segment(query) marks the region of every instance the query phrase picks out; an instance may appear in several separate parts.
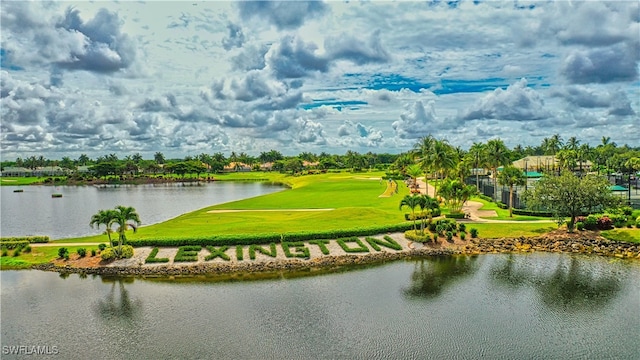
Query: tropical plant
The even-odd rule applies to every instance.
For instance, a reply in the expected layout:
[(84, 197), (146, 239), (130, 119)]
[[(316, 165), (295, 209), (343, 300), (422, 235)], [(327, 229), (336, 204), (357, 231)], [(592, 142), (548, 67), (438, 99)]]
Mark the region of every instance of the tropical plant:
[(406, 168), (406, 175), (412, 178), (412, 192), (417, 192), (418, 190), (417, 178), (423, 174), (422, 170), (419, 165), (415, 164), (413, 164)]
[(491, 167), (492, 172), (492, 176), (494, 180), (494, 199), (497, 200), (497, 168), (506, 165), (510, 162), (509, 151), (502, 140), (498, 139), (492, 139), (494, 140), (489, 140), (485, 148), (486, 154), (486, 164)]
[(446, 179), (443, 183), (438, 193), (441, 196), (445, 199), (445, 203), (451, 213), (461, 213), (464, 203), (472, 196), (476, 193), (476, 188), (471, 185), (467, 185), (456, 179)]
[(112, 246), (112, 242), (111, 235), (112, 231), (111, 226), (111, 222), (115, 216), (115, 210), (100, 210), (95, 214), (91, 218), (90, 225), (93, 229), (94, 224), (98, 229), (100, 225), (105, 225), (106, 229), (106, 233), (108, 237), (110, 246)]
[[(427, 214), (429, 224), (432, 220), (433, 212), (440, 210), (440, 206), (438, 202), (435, 198), (431, 197), (425, 194), (420, 196), (421, 198), (419, 204), (422, 212)], [(423, 215), (421, 218), (421, 232), (424, 236), (424, 231), (427, 220)]]
[(521, 186), (525, 185), (526, 181), (526, 176), (523, 171), (513, 166), (506, 166), (503, 170), (499, 175), (498, 180), (500, 184), (509, 187), (509, 216), (513, 218), (513, 190), (514, 186)]
[(484, 144), (474, 142), (470, 148), (467, 154), (467, 158), (469, 158), (472, 162), (475, 170), (476, 176), (476, 187), (478, 191), (480, 190), (479, 183), (479, 174), (478, 169), (485, 166), (485, 157), (486, 153)]
[(128, 228), (131, 228), (136, 233), (137, 228), (141, 223), (139, 216), (136, 211), (133, 207), (128, 207), (117, 205), (113, 213), (113, 217), (110, 222), (109, 227), (113, 224), (117, 224), (118, 228), (115, 230), (119, 233), (118, 242), (118, 248), (117, 252), (118, 256), (122, 256), (122, 245), (126, 243), (126, 237), (125, 233)]
[(406, 195), (401, 201), (399, 205), (399, 210), (402, 210), (405, 206), (410, 208), (413, 220), (413, 228), (415, 232), (417, 230), (416, 223), (415, 209), (420, 206), (421, 202), (423, 201), (421, 196), (413, 195)]

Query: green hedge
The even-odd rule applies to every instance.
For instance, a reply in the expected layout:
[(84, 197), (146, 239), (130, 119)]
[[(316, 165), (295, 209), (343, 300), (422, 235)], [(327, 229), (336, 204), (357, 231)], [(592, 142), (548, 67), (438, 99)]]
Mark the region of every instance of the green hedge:
[(29, 243), (45, 243), (49, 242), (50, 238), (47, 236), (28, 236), (24, 237), (4, 237), (0, 238), (0, 243), (11, 242), (21, 241), (25, 241)]
[(552, 212), (546, 211), (540, 211), (525, 209), (519, 209), (513, 208), (512, 210), (513, 214), (518, 215), (532, 216), (541, 217), (552, 217), (554, 216)]
[(463, 212), (459, 213), (450, 213), (445, 215), (446, 218), (455, 219), (462, 219), (466, 218), (466, 214)]
[(136, 247), (149, 246), (180, 246), (197, 245), (204, 246), (211, 245), (215, 246), (232, 245), (263, 245), (273, 243), (279, 243), (284, 241), (293, 242), (315, 240), (334, 239), (358, 236), (364, 236), (375, 235), (390, 232), (403, 232), (412, 228), (412, 223), (402, 223), (397, 225), (367, 227), (342, 230), (335, 230), (299, 232), (281, 234), (277, 233), (255, 234), (218, 235), (184, 238), (165, 238), (128, 240), (129, 245)]
[(269, 250), (268, 250), (263, 247), (259, 245), (254, 244), (249, 246), (249, 256), (251, 260), (255, 260), (256, 256), (256, 251), (260, 253), (274, 258), (277, 256), (277, 252), (275, 243), (270, 243), (269, 246)]
[(156, 247), (152, 249), (152, 250), (148, 257), (145, 259), (145, 263), (165, 263), (169, 262), (169, 258), (157, 258), (156, 256), (160, 249)]
[[(355, 237), (351, 237), (347, 238), (342, 238), (335, 240), (338, 244), (344, 251), (348, 253), (365, 252), (369, 252), (369, 250), (362, 242), (359, 238)], [(352, 247), (347, 243), (354, 243), (358, 246)]]
[(27, 246), (30, 243), (27, 241), (4, 241), (0, 244), (3, 249), (7, 249), (9, 250), (17, 248), (21, 249)]
[(201, 249), (201, 246), (182, 246), (178, 248), (178, 252), (174, 258), (174, 262), (194, 262), (198, 260), (198, 254)]
[[(426, 219), (428, 219), (430, 215), (426, 212), (419, 212), (415, 214), (415, 220)], [(432, 211), (430, 216), (433, 218), (433, 217), (437, 217), (441, 215), (441, 208), (440, 210), (439, 208)], [(406, 221), (412, 221), (414, 220), (414, 216), (413, 215), (409, 213), (405, 213), (404, 216)]]

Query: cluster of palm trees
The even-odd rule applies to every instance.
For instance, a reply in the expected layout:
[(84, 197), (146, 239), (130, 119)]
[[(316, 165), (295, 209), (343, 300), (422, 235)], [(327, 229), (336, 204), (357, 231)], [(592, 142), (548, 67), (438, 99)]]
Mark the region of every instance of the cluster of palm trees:
[(401, 201), (398, 208), (401, 210), (405, 207), (409, 208), (411, 212), (411, 217), (413, 221), (413, 227), (415, 232), (417, 232), (416, 220), (418, 217), (415, 212), (418, 207), (421, 211), (421, 234), (424, 235), (424, 231), (427, 220), (431, 221), (433, 213), (439, 210), (440, 206), (438, 201), (436, 199), (425, 194), (419, 195), (406, 195)]
[(141, 223), (139, 216), (133, 207), (127, 207), (119, 205), (114, 208), (116, 209), (100, 210), (92, 216), (90, 223), (91, 227), (95, 226), (99, 228), (101, 224), (106, 226), (106, 233), (108, 237), (110, 246), (113, 248), (113, 243), (111, 235), (114, 231), (112, 228), (114, 224), (118, 226), (115, 231), (118, 234), (117, 249), (114, 249), (118, 257), (121, 257), (122, 253), (122, 245), (126, 243), (126, 231), (130, 228), (135, 232)]

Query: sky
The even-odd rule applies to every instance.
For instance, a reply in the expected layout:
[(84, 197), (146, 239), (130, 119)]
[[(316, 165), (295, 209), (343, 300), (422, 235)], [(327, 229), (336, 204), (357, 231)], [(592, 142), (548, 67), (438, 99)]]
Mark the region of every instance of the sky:
[(33, 155), (51, 158), (141, 153), (147, 159), (159, 150), (168, 158), (201, 154), (244, 152), (253, 155), (274, 149), (290, 156), (304, 152), (343, 154), (347, 151), (399, 153), (411, 149), (421, 136), (431, 135), (467, 150), (472, 143), (501, 138), (507, 146), (538, 146), (544, 138), (557, 134), (596, 146), (604, 135), (620, 145), (640, 146), (640, 6), (638, 1), (362, 1), (292, 2), (152, 1), (35, 2), (3, 0), (0, 4), (1, 20), (0, 155), (4, 161)]

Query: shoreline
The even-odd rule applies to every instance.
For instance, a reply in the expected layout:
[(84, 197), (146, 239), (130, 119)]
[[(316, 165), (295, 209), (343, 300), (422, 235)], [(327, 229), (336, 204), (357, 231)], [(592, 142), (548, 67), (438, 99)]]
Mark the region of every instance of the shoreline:
[[(618, 242), (605, 239), (595, 233), (583, 234), (569, 234), (565, 232), (553, 232), (549, 234), (531, 238), (471, 239), (464, 242), (456, 238), (452, 244), (443, 239), (437, 245), (416, 243), (405, 240), (403, 234), (392, 234), (393, 239), (402, 245), (402, 250), (391, 250), (383, 247), (378, 251), (369, 247), (369, 252), (347, 253), (338, 249), (334, 243), (328, 244), (332, 254), (324, 255), (305, 242), (311, 248), (310, 257), (305, 259), (285, 257), (280, 251), (276, 258), (258, 254), (254, 260), (247, 259), (226, 261), (220, 258), (207, 261), (203, 261), (207, 249), (202, 247), (197, 261), (190, 262), (145, 264), (143, 259), (151, 252), (152, 247), (136, 248), (133, 258), (117, 260), (109, 263), (87, 266), (74, 266), (72, 261), (58, 260), (44, 264), (34, 265), (31, 269), (58, 272), (62, 274), (76, 273), (81, 274), (116, 276), (132, 276), (155, 277), (244, 274), (253, 274), (283, 271), (303, 271), (330, 270), (353, 266), (374, 264), (413, 258), (464, 255), (471, 256), (500, 253), (524, 253), (541, 252), (581, 254), (613, 257), (623, 259), (640, 260), (640, 244)], [(161, 256), (167, 256), (177, 251), (177, 247), (163, 248)], [(229, 247), (229, 255), (235, 248)]]

